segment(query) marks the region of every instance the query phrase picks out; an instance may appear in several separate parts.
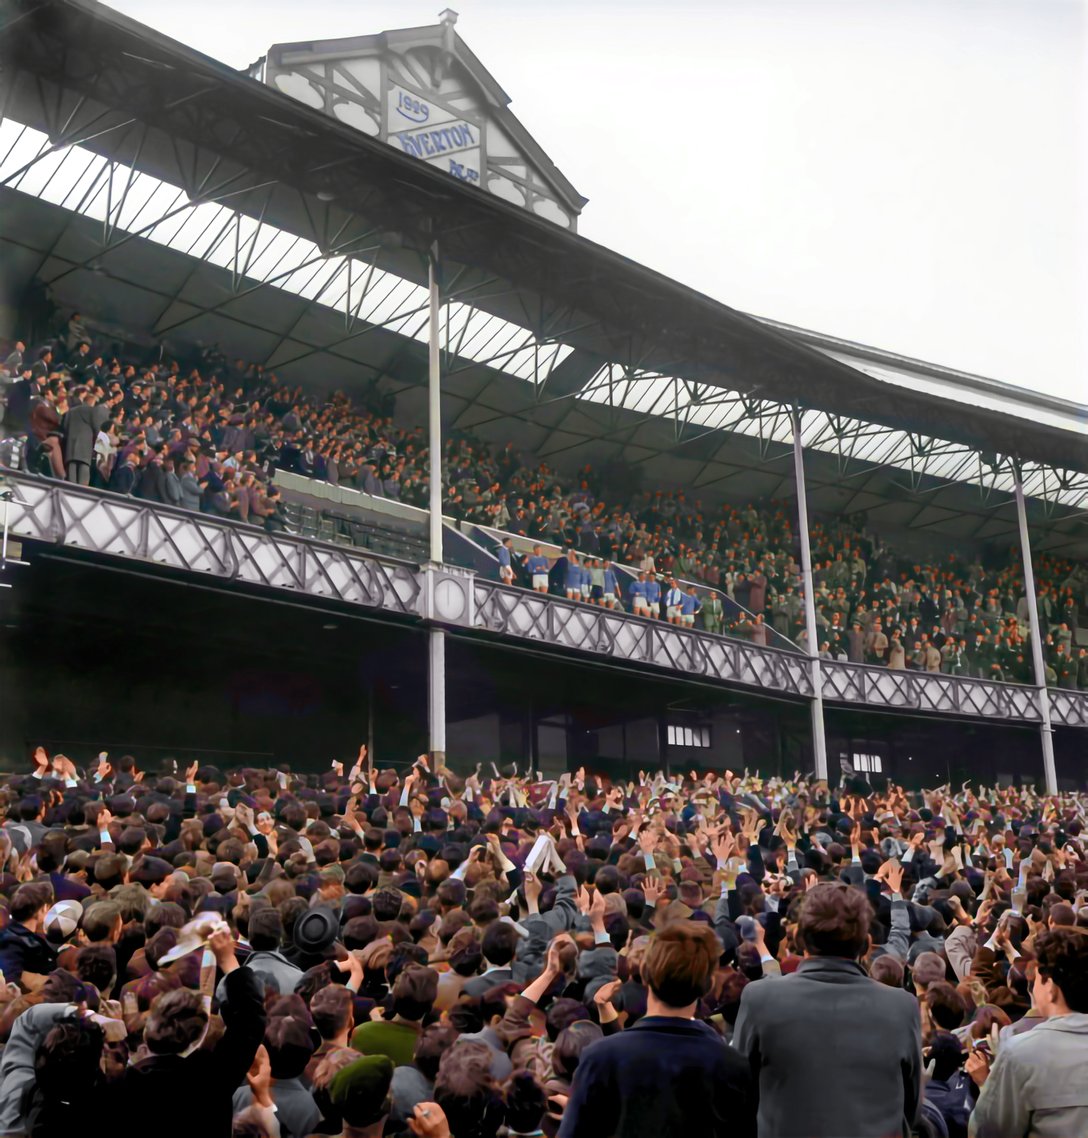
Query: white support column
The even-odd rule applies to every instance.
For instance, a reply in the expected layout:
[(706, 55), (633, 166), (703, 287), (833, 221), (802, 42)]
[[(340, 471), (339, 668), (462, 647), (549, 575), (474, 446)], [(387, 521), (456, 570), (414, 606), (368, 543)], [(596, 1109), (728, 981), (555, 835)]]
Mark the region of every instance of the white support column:
[(429, 509), (430, 558), (433, 563), (441, 564), (443, 560), (442, 501), (442, 436), (441, 411), (441, 301), (438, 277), (438, 247), (436, 241), (431, 248), (428, 259), (429, 309), (428, 333), (429, 357), (428, 391), (429, 465), (430, 492)]
[(795, 406), (792, 413), (795, 480), (798, 504), (798, 523), (801, 546), (803, 590), (807, 638), (813, 695), (810, 707), (811, 715), (816, 777), (820, 779), (828, 779), (827, 749), (824, 722), (821, 673), (815, 614), (815, 604), (801, 430), (801, 411)]
[(429, 749), (438, 761), (444, 762), (446, 753), (445, 658), (445, 631), (433, 627), (429, 632), (428, 659), (428, 697)]
[(1015, 499), (1017, 511), (1024, 576), (1025, 595), (1028, 601), (1029, 615), (1029, 632), (1032, 652), (1034, 677), (1037, 690), (1041, 720), (1040, 730), (1046, 790), (1047, 795), (1054, 795), (1058, 793), (1049, 696), (1047, 687), (1042, 647), (1043, 633), (1039, 626), (1038, 599), (1034, 576), (1020, 462), (1013, 462)]
[[(441, 300), (438, 276), (438, 247), (435, 241), (430, 250), (428, 260), (429, 314), (428, 325), (429, 367), (428, 382), (429, 476), (430, 480), (429, 515), (430, 559), (437, 566), (443, 563), (441, 378)], [(439, 628), (431, 628), (428, 634), (428, 701), (429, 749), (437, 760), (445, 762), (446, 738), (445, 632)]]

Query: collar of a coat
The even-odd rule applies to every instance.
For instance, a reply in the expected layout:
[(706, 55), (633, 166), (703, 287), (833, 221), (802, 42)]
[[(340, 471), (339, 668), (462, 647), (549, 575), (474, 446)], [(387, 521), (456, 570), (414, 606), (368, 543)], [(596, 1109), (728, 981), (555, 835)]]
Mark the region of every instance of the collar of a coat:
[(860, 979), (869, 980), (868, 975), (857, 961), (834, 957), (811, 957), (803, 960), (796, 970), (796, 974), (817, 980), (840, 983), (849, 983)]

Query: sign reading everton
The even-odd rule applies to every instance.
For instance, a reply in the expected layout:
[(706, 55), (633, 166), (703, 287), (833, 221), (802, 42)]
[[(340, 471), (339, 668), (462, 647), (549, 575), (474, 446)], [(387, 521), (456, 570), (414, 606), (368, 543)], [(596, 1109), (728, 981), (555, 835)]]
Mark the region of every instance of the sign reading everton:
[(453, 111), (396, 85), (389, 88), (386, 106), (388, 137), (390, 142), (409, 154), (472, 184), (480, 184), (480, 125), (459, 116)]

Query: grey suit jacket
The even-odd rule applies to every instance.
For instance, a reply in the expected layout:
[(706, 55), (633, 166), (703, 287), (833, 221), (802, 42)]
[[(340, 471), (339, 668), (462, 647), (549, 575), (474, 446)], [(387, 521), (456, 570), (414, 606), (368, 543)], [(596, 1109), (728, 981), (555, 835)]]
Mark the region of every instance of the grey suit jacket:
[(68, 462), (77, 461), (90, 465), (93, 460), (93, 451), (97, 434), (109, 417), (109, 407), (103, 404), (92, 406), (85, 403), (79, 403), (71, 408), (64, 417), (62, 426), (65, 444), (65, 457)]
[(918, 1002), (904, 990), (891, 988), (871, 980), (857, 963), (839, 958), (807, 958), (793, 975), (750, 983), (744, 990), (732, 1044), (749, 1059), (759, 1089), (758, 1138), (907, 1138), (917, 1118), (921, 1100), (921, 1040)]

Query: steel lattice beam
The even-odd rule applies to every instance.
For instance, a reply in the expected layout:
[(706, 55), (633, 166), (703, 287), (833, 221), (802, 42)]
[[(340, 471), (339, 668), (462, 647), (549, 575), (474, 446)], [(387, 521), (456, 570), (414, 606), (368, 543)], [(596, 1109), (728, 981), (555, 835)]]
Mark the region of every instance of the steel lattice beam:
[[(48, 543), (141, 562), (171, 570), (371, 608), (386, 616), (422, 620), (428, 616), (424, 570), (416, 565), (377, 556), (353, 548), (280, 533), (271, 535), (256, 527), (26, 475), (5, 472), (13, 497), (10, 509), (11, 534), (25, 541)], [(464, 632), (482, 632), (641, 667), (646, 666), (731, 687), (767, 691), (800, 701), (811, 697), (811, 679), (805, 658), (793, 652), (755, 646), (741, 640), (682, 628), (477, 579), (472, 586), (475, 603), (461, 623)], [(1019, 685), (927, 673), (907, 672), (822, 661), (823, 699), (836, 703), (912, 713), (1037, 723), (1039, 719), (1036, 690)], [(1054, 693), (1054, 719), (1063, 726), (1088, 728), (1088, 693), (1065, 691)]]

